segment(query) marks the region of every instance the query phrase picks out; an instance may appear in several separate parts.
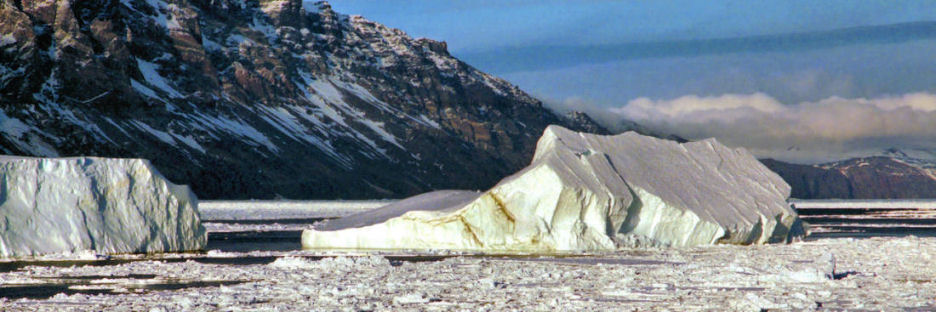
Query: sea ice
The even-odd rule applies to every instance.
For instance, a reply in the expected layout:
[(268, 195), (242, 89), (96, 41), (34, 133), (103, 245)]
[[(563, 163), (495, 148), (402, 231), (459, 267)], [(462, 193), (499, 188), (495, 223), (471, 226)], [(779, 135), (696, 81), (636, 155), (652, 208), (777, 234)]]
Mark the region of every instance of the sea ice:
[(531, 165), (502, 181), (486, 192), (440, 191), (416, 196), (379, 209), (330, 221), (302, 233), (303, 248), (400, 249), (442, 249), (525, 252), (584, 251), (610, 250), (625, 244), (641, 244), (662, 246), (691, 246), (721, 243), (736, 244), (757, 244), (787, 241), (803, 232), (798, 217), (787, 201), (791, 188), (777, 175), (761, 164), (744, 149), (730, 149), (712, 139), (682, 144), (640, 135), (633, 132), (612, 136), (579, 133), (557, 126), (549, 126), (539, 141)]
[(0, 156), (0, 258), (92, 251), (101, 254), (200, 250), (208, 241), (205, 229), (201, 224), (197, 209), (197, 199), (187, 186), (172, 184), (156, 171), (148, 161), (140, 159), (115, 159), (88, 157), (62, 158), (39, 158)]

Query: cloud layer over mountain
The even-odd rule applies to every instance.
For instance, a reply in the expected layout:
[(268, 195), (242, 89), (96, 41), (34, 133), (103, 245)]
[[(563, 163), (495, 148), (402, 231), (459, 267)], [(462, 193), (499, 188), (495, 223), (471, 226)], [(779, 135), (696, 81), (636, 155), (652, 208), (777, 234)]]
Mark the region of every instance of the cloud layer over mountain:
[(622, 118), (626, 118), (658, 130), (670, 132), (691, 139), (714, 137), (730, 145), (747, 147), (760, 156), (799, 161), (815, 161), (830, 160), (896, 146), (902, 148), (936, 148), (936, 95), (929, 93), (913, 93), (889, 97), (847, 99), (838, 97), (832, 97), (818, 101), (785, 104), (763, 93), (748, 94), (728, 94), (717, 96), (701, 96), (689, 95), (667, 100), (637, 98), (620, 107), (608, 109)]

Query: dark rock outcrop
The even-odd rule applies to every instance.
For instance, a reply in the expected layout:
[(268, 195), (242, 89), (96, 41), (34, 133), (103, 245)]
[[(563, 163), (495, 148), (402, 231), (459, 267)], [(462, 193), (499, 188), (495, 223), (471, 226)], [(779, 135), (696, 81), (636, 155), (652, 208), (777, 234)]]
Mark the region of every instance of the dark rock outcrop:
[(0, 0), (0, 151), (7, 154), (39, 156), (85, 155), (147, 158), (172, 181), (189, 184), (201, 198), (348, 198), (401, 197), (440, 188), (482, 189), (526, 165), (539, 135), (548, 124), (560, 124), (580, 131), (598, 127), (589, 119), (560, 117), (543, 107), (542, 103), (507, 82), (484, 73), (450, 56), (444, 42), (410, 38), (404, 33), (360, 17), (338, 14), (326, 3), (312, 3), (295, 0), (236, 1), (232, 0), (96, 0), (88, 1), (56, 0), (34, 1)]

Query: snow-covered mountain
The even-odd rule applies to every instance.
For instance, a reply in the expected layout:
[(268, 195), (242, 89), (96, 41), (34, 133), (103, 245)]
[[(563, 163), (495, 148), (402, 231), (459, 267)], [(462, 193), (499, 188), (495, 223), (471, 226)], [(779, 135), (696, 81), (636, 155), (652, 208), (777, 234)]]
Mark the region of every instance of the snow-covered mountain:
[(936, 198), (936, 161), (925, 158), (927, 154), (923, 151), (907, 152), (896, 149), (888, 149), (879, 155), (855, 158), (822, 164), (810, 165), (791, 164), (769, 159), (762, 160), (762, 162), (786, 180), (792, 187), (792, 197), (799, 198), (883, 199), (904, 198)]
[(50, 0), (40, 1), (0, 0), (0, 151), (7, 154), (42, 156), (86, 155), (148, 158), (173, 182), (189, 184), (203, 198), (320, 198), (399, 197), (438, 188), (483, 189), (527, 164), (539, 135), (548, 124), (560, 124), (575, 129), (604, 131), (589, 118), (556, 116), (538, 101), (507, 82), (474, 69), (448, 54), (445, 42), (410, 38), (403, 32), (360, 17), (337, 14), (327, 3), (292, 0), (96, 0), (90, 1)]
[(882, 151), (878, 156), (893, 158), (899, 161), (924, 169), (928, 170), (931, 172), (936, 172), (936, 150), (932, 150), (920, 148), (903, 149), (893, 148), (889, 148)]

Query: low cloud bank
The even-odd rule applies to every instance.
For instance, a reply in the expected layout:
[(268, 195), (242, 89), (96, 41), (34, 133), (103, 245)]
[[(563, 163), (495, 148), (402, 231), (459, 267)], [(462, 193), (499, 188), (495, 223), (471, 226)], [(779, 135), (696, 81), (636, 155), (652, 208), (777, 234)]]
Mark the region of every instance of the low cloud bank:
[(893, 147), (910, 150), (936, 150), (936, 95), (928, 93), (911, 93), (902, 95), (867, 99), (831, 97), (820, 101), (785, 104), (765, 93), (729, 94), (707, 97), (690, 95), (666, 100), (643, 98), (633, 99), (623, 106), (609, 109), (603, 114), (583, 101), (572, 99), (563, 102), (558, 109), (583, 108), (587, 112), (600, 116), (599, 121), (614, 128), (615, 118), (631, 120), (657, 131), (672, 133), (692, 140), (714, 137), (729, 145), (745, 147), (760, 157), (769, 157), (790, 161), (805, 163), (828, 161), (851, 157), (878, 154), (884, 149)]

